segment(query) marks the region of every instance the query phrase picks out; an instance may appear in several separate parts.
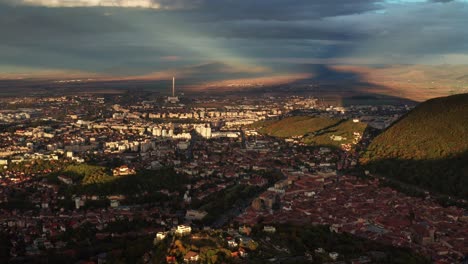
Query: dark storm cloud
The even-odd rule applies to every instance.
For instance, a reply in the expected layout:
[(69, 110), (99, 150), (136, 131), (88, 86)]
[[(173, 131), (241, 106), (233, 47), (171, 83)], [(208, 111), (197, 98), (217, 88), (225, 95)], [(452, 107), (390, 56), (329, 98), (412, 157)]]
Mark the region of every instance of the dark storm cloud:
[(374, 32), (369, 40), (357, 46), (356, 56), (364, 56), (369, 54), (378, 55), (387, 63), (419, 63), (423, 62), (436, 63), (451, 63), (442, 59), (437, 61), (437, 57), (453, 54), (457, 54), (461, 56), (468, 54), (468, 28), (465, 26), (468, 21), (468, 7), (467, 3), (453, 1), (442, 5), (428, 4), (417, 5), (408, 7), (404, 6), (389, 8), (387, 14), (380, 16), (370, 14), (356, 18), (350, 18), (350, 23), (358, 21), (358, 27), (363, 28), (367, 21), (378, 21), (378, 27), (369, 28), (370, 32)]
[(116, 20), (111, 17), (107, 17), (101, 13), (91, 10), (62, 9), (59, 13), (55, 9), (35, 7), (20, 8), (16, 8), (8, 6), (0, 6), (0, 31), (3, 37), (1, 43), (12, 43), (35, 45), (38, 43), (56, 40), (60, 41), (66, 38), (78, 37), (84, 35), (98, 35), (104, 33), (116, 33), (131, 30), (129, 26)]
[(221, 26), (214, 24), (208, 24), (204, 26), (217, 36), (224, 37), (267, 39), (303, 39), (326, 40), (332, 40), (347, 41), (361, 39), (367, 37), (366, 32), (360, 32), (357, 30), (352, 30), (334, 25), (329, 22), (321, 20), (315, 21), (305, 20), (307, 21), (291, 21), (287, 22), (281, 21), (248, 21), (226, 22)]
[(455, 0), (430, 0), (431, 2), (435, 2), (444, 3), (452, 2)]
[[(358, 13), (374, 9), (375, 5), (369, 0), (358, 1), (354, 4), (347, 4), (343, 1), (335, 0), (322, 4), (302, 0), (290, 1), (250, 1), (242, 0), (236, 1), (206, 0), (190, 4), (186, 1), (171, 2), (167, 1), (159, 2), (164, 6), (179, 7), (174, 10), (126, 9), (107, 7), (49, 8), (30, 6), (0, 4), (0, 32), (4, 37), (0, 44), (4, 48), (0, 55), (2, 62), (22, 66), (81, 69), (95, 71), (104, 71), (127, 64), (136, 69), (149, 68), (143, 72), (165, 68), (158, 59), (163, 56), (176, 55), (185, 58), (208, 55), (193, 50), (195, 45), (206, 45), (206, 43), (220, 42), (219, 46), (228, 46), (233, 42), (241, 45), (231, 48), (249, 56), (257, 54), (256, 49), (247, 47), (237, 40), (225, 43), (218, 38), (253, 39), (326, 39), (345, 40), (357, 38), (358, 34), (353, 35), (347, 30), (330, 28), (318, 20), (324, 17)], [(176, 43), (179, 34), (186, 38), (202, 38), (201, 44), (188, 42)], [(279, 47), (274, 45), (261, 49), (263, 56), (268, 58), (267, 50), (272, 52)], [(292, 45), (288, 50), (293, 54), (303, 52)], [(307, 54), (317, 55), (319, 48), (315, 46), (312, 51), (307, 50)], [(257, 42), (255, 46), (263, 46)]]
[(191, 12), (199, 16), (203, 19), (232, 20), (244, 20), (248, 19), (265, 20), (300, 20), (317, 19), (335, 16), (357, 14), (378, 9), (379, 7), (375, 0), (331, 0), (323, 1), (301, 0), (258, 0), (254, 1), (248, 0), (206, 0), (200, 2), (199, 7)]
[[(408, 3), (412, 1), (388, 1), (366, 0), (329, 0), (325, 1), (301, 0), (170, 0), (142, 0), (137, 3), (149, 3), (152, 8), (122, 8), (127, 1), (116, 1), (118, 7), (88, 5), (97, 1), (79, 0), (62, 1), (69, 7), (60, 6), (61, 1), (31, 0), (26, 5), (24, 0), (0, 0), (0, 72), (10, 65), (15, 67), (58, 68), (96, 72), (121, 74), (126, 71), (130, 74), (141, 74), (210, 61), (234, 62), (250, 66), (275, 67), (271, 64), (263, 64), (269, 59), (281, 58), (320, 59), (338, 60), (342, 58), (372, 58), (380, 63), (400, 63), (417, 62), (418, 58), (435, 55), (468, 53), (467, 2), (429, 0), (425, 3)], [(164, 60), (165, 57), (177, 57), (177, 60)]]

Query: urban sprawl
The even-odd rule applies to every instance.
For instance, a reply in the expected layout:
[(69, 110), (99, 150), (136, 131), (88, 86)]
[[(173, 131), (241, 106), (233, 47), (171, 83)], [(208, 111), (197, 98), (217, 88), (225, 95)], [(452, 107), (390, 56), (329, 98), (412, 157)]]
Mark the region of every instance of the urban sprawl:
[[(1, 98), (0, 125), (0, 232), (6, 234), (11, 242), (9, 253), (12, 260), (22, 261), (52, 252), (76, 257), (79, 233), (90, 229), (94, 245), (123, 237), (152, 236), (155, 245), (168, 237), (185, 236), (193, 239), (208, 232), (219, 232), (232, 257), (241, 261), (254, 251), (256, 242), (249, 234), (252, 227), (260, 224), (266, 233), (275, 233), (277, 225), (288, 223), (327, 226), (331, 232), (350, 234), (389, 245), (408, 248), (438, 263), (456, 263), (468, 250), (468, 213), (462, 208), (441, 206), (427, 192), (426, 197), (411, 197), (384, 184), (385, 179), (364, 172), (362, 176), (355, 173), (358, 166), (358, 149), (372, 140), (372, 131), (386, 128), (412, 108), (405, 105), (371, 105), (337, 106), (324, 105), (318, 98), (303, 96), (267, 96), (226, 98), (206, 95), (186, 97), (132, 94), (128, 95), (90, 95), (46, 97)], [(342, 119), (367, 124), (370, 129), (363, 133), (356, 131), (352, 143), (338, 144), (339, 148), (306, 145), (299, 137), (277, 138), (259, 132), (258, 122), (300, 115)], [(185, 262), (199, 263), (201, 251), (196, 249), (182, 250), (175, 238), (169, 248), (176, 248), (165, 253), (165, 262), (175, 262), (180, 251)], [(106, 263), (106, 252), (91, 252), (89, 258)], [(330, 263), (340, 263), (340, 252), (326, 252)], [(369, 263), (373, 254), (362, 255), (354, 263)], [(344, 138), (334, 135), (331, 140), (339, 143)], [(149, 259), (152, 252), (146, 252), (145, 259)], [(135, 227), (126, 229), (118, 225)]]

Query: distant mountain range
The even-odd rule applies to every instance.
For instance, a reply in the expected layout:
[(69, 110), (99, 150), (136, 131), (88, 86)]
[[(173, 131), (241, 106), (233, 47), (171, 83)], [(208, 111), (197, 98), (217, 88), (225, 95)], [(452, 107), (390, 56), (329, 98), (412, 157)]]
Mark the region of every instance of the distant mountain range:
[(293, 64), (279, 63), (272, 68), (260, 67), (245, 67), (229, 65), (217, 62), (212, 62), (203, 64), (187, 66), (148, 73), (140, 75), (124, 74), (117, 76), (101, 75), (94, 73), (72, 72), (42, 72), (27, 74), (12, 74), (0, 73), (0, 93), (13, 88), (13, 92), (19, 87), (24, 89), (33, 88), (36, 93), (38, 89), (52, 89), (75, 88), (79, 90), (94, 91), (101, 89), (123, 89), (128, 88), (155, 89), (169, 92), (170, 82), (173, 76), (177, 76), (177, 87), (180, 91), (197, 93), (207, 91), (211, 93), (233, 91), (306, 92), (323, 96), (331, 95), (342, 97), (348, 97), (363, 94), (367, 94), (407, 99), (420, 102), (431, 98), (468, 92), (468, 65), (335, 65), (313, 64)]
[(432, 99), (422, 103), (374, 139), (362, 156), (361, 163), (372, 171), (381, 175), (392, 177), (407, 183), (417, 185), (435, 191), (468, 199), (468, 94), (460, 94), (447, 97)]
[(376, 86), (384, 94), (397, 96), (417, 101), (423, 101), (432, 98), (468, 92), (468, 65), (435, 65), (431, 66), (427, 65), (385, 65), (383, 66), (337, 66), (333, 68), (338, 71), (349, 72), (357, 74), (365, 81)]

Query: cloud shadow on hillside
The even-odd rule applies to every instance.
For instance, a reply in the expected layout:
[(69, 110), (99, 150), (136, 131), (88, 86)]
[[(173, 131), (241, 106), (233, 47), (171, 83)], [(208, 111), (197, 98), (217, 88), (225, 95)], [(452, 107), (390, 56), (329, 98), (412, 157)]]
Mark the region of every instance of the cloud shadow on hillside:
[(378, 159), (374, 159), (364, 165), (369, 170), (380, 175), (385, 176), (410, 185), (421, 187), (434, 192), (464, 199), (468, 199), (468, 162), (468, 151), (449, 157), (431, 160), (429, 159), (418, 160), (414, 159), (392, 159), (388, 158)]

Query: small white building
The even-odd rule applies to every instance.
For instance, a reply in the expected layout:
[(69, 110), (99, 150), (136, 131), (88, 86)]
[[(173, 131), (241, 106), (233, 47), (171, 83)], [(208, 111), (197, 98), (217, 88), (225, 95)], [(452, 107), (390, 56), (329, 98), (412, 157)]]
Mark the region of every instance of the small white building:
[(199, 254), (198, 253), (193, 251), (189, 251), (184, 257), (184, 262), (198, 262), (199, 258)]
[(159, 241), (160, 241), (166, 238), (167, 236), (167, 232), (158, 232), (156, 235), (156, 240)]
[(235, 248), (238, 247), (239, 244), (234, 240), (229, 240), (228, 242), (228, 246), (231, 248)]
[(331, 252), (330, 251), (329, 256), (333, 261), (336, 261), (338, 259), (339, 255), (339, 253), (335, 252)]
[(273, 226), (264, 226), (263, 231), (269, 233), (274, 233), (276, 232), (276, 228)]
[(67, 176), (61, 175), (57, 177), (58, 179), (59, 180), (64, 183), (68, 185), (69, 185), (73, 184), (73, 180), (69, 177)]
[(176, 230), (176, 234), (182, 235), (186, 235), (191, 233), (191, 228), (190, 226), (182, 225), (178, 225)]
[(119, 207), (120, 206), (120, 202), (117, 200), (111, 200), (110, 202), (110, 206), (113, 208)]
[(132, 175), (136, 174), (136, 173), (135, 169), (129, 167), (125, 165), (122, 166), (114, 169), (113, 170), (113, 175), (116, 176), (123, 176)]

